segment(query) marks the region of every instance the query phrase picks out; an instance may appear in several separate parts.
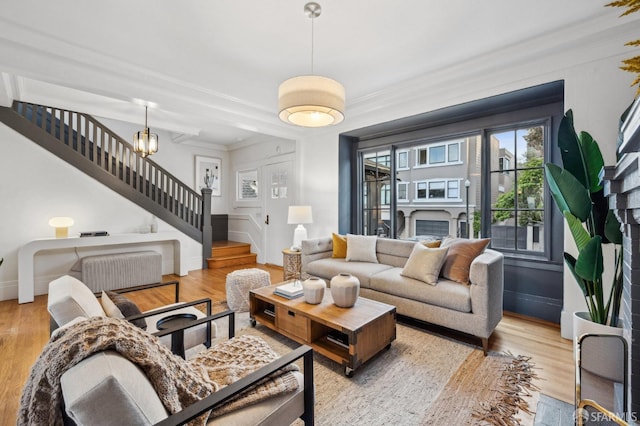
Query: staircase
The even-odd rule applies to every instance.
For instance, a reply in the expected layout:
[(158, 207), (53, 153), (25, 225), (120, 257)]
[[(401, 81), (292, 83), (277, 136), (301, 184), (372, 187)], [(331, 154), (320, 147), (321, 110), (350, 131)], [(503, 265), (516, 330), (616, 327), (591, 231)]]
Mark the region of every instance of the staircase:
[(232, 266), (236, 266), (256, 263), (257, 255), (251, 252), (251, 245), (247, 243), (234, 242), (228, 241), (214, 241), (212, 245), (211, 258), (207, 259), (208, 268), (213, 269)]
[(225, 243), (226, 247), (212, 248), (212, 233), (211, 220), (202, 220), (211, 216), (211, 189), (202, 189), (204, 196), (195, 192), (187, 185), (157, 164), (133, 151), (133, 146), (90, 115), (62, 109), (18, 101), (14, 101), (11, 108), (0, 107), (0, 121), (42, 147), (169, 224), (203, 245), (203, 267), (232, 266), (256, 262), (256, 255), (250, 253), (250, 245), (239, 243)]

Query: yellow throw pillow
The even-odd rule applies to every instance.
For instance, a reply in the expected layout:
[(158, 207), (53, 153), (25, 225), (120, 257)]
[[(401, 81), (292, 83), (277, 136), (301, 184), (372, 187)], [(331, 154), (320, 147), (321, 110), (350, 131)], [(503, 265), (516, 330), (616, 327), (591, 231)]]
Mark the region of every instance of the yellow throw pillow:
[(332, 257), (335, 258), (346, 258), (347, 248), (347, 242), (346, 237), (338, 234), (332, 233), (333, 246), (333, 250)]
[(425, 247), (430, 248), (439, 248), (441, 245), (442, 241), (440, 240), (434, 240), (432, 241), (423, 241), (421, 242)]

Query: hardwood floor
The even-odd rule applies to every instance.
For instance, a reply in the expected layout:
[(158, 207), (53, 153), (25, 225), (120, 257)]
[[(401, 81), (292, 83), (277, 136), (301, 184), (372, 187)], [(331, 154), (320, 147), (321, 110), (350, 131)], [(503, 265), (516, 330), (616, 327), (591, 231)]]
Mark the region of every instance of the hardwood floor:
[[(22, 390), (31, 368), (49, 337), (49, 316), (46, 308), (47, 296), (36, 296), (34, 303), (19, 304), (14, 300), (0, 302), (0, 352), (2, 359), (0, 366), (0, 418), (3, 424), (14, 424)], [(571, 341), (561, 338), (559, 326), (506, 313), (490, 340), (490, 351), (503, 351), (530, 356), (537, 367), (540, 379), (536, 383), (544, 394), (571, 403), (574, 396), (574, 372), (572, 346)], [(223, 309), (219, 302), (225, 300), (225, 280), (227, 273), (240, 268), (252, 267), (252, 264), (240, 267), (229, 267), (216, 270), (197, 270), (184, 277), (169, 275), (164, 279), (180, 279), (180, 299), (184, 301), (207, 297), (214, 301), (214, 311)], [(172, 303), (172, 287), (128, 294), (144, 310), (170, 303)], [(425, 325), (426, 331), (452, 335), (478, 345), (478, 340), (433, 326)], [(273, 283), (282, 281), (282, 268), (262, 265), (253, 265), (269, 272)]]

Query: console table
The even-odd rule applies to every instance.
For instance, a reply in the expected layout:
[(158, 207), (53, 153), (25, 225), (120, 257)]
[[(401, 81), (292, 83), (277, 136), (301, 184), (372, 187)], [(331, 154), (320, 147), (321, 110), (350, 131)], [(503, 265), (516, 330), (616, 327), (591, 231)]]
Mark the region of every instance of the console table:
[(24, 303), (33, 302), (35, 290), (34, 269), (34, 261), (35, 255), (42, 251), (70, 248), (110, 246), (121, 245), (132, 245), (159, 242), (173, 242), (174, 250), (174, 273), (184, 277), (188, 272), (187, 260), (181, 249), (186, 237), (178, 232), (162, 232), (143, 234), (138, 233), (122, 234), (116, 234), (108, 236), (90, 237), (47, 238), (30, 241), (20, 248), (18, 255), (18, 303)]

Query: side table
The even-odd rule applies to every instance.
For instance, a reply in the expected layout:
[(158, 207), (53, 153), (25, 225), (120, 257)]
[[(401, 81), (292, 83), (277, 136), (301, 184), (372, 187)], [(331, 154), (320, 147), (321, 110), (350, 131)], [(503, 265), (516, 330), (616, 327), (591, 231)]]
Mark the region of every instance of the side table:
[[(181, 314), (176, 314), (168, 316), (157, 321), (156, 326), (157, 330), (164, 330), (185, 325), (190, 322), (197, 320), (196, 314), (183, 313)], [(171, 352), (185, 359), (184, 338), (184, 329), (171, 333)]]
[(292, 279), (300, 279), (301, 269), (301, 251), (293, 251), (289, 249), (282, 250), (283, 256), (283, 280), (286, 281)]

